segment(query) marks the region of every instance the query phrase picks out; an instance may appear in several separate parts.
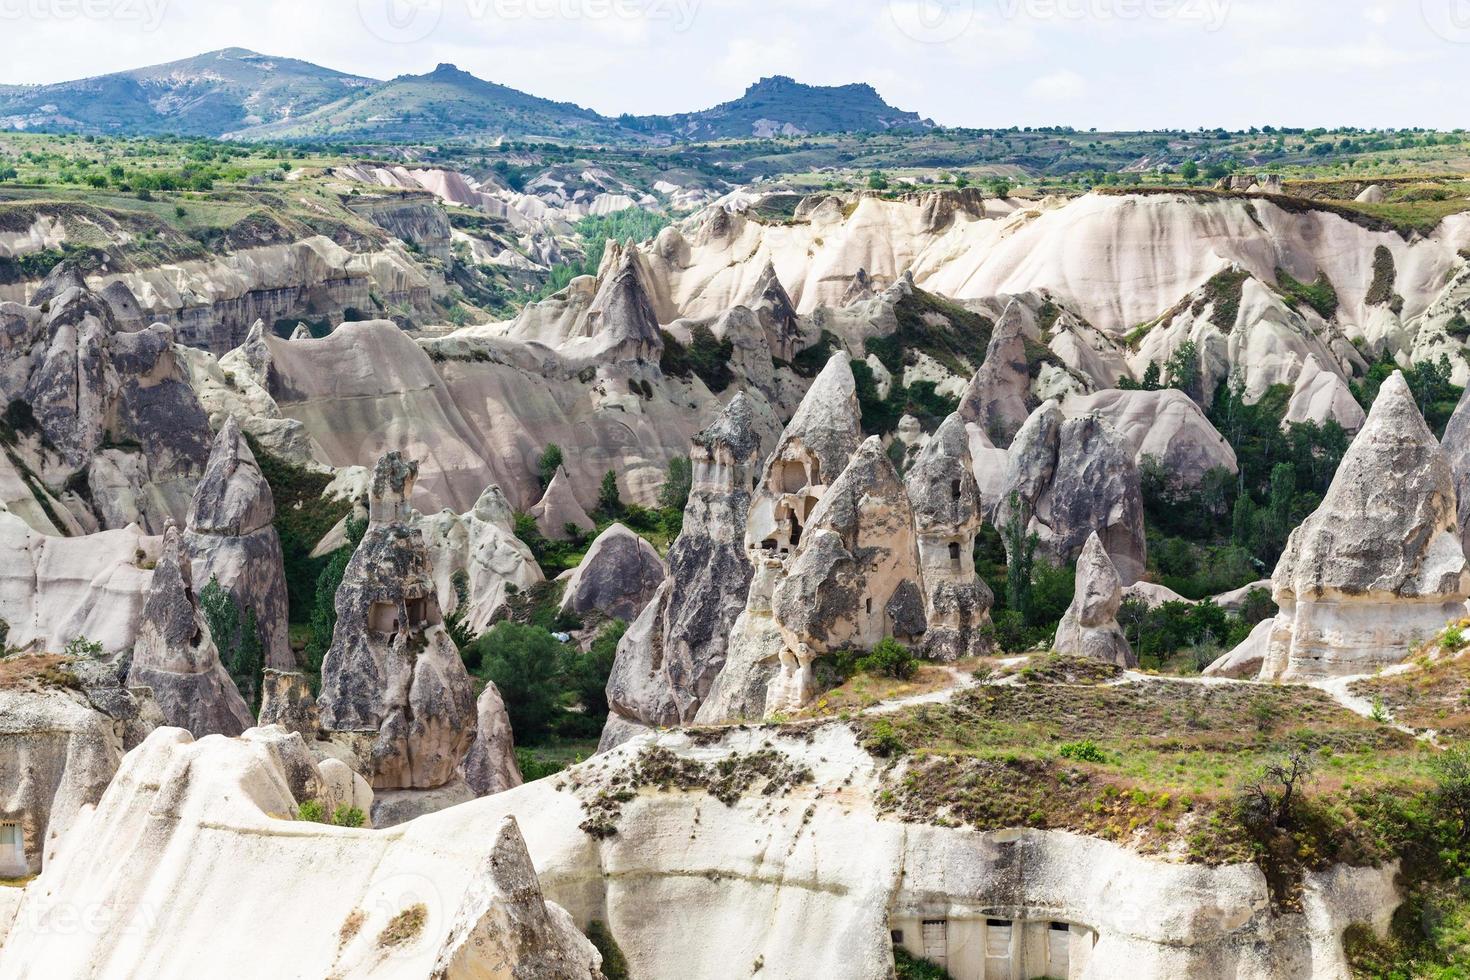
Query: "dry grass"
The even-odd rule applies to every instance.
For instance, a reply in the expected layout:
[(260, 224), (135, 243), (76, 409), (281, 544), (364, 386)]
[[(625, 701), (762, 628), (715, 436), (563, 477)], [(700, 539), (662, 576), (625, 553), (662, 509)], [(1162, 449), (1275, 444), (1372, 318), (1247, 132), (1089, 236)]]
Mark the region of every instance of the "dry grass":
[(79, 678), (68, 669), (71, 658), (53, 654), (27, 654), (0, 659), (0, 690), (37, 691), (52, 689), (74, 689), (80, 686)]
[(1416, 659), (1414, 669), (1401, 673), (1364, 680), (1353, 685), (1353, 694), (1381, 702), (1396, 723), (1420, 730), (1436, 730), (1447, 740), (1456, 741), (1470, 738), (1470, 650), (1463, 650), (1450, 655), (1426, 652)]
[(344, 921), (339, 931), (339, 947), (344, 946), (354, 938), (360, 931), (365, 919), (365, 913), (360, 909), (354, 909)]
[(378, 937), (378, 947), (389, 948), (405, 945), (417, 939), (425, 927), (428, 911), (425, 904), (418, 903), (400, 912), (391, 920)]

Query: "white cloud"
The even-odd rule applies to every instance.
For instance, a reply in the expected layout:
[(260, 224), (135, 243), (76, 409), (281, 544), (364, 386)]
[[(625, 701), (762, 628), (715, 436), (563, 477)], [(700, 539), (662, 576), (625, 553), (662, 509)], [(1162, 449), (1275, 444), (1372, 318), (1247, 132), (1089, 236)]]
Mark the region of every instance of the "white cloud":
[(1051, 102), (1073, 101), (1084, 96), (1087, 91), (1087, 80), (1072, 70), (1062, 70), (1037, 78), (1027, 86), (1026, 94), (1034, 99)]

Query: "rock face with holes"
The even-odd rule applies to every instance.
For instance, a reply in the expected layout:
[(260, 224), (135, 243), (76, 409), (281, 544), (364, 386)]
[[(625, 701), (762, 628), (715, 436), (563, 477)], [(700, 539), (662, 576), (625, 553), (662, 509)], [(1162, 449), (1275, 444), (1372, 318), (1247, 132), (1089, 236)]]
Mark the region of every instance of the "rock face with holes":
[[(45, 886), (28, 888), (0, 956), (0, 976), (20, 978), (67, 976), (229, 976), (250, 980), (299, 975), (374, 978), (440, 977), (449, 980), (495, 977), (602, 980), (600, 956), (564, 909), (546, 900), (516, 819), (498, 816), (471, 837), (452, 841), (435, 832), (375, 833), (291, 819), (307, 802), (318, 802), (329, 815), (342, 805), (362, 806), (364, 790), (332, 759), (317, 764), (300, 736), (271, 727), (252, 729), (239, 739), (193, 739), (180, 729), (159, 729), (128, 756), (94, 811), (83, 812), (45, 867)], [(151, 915), (99, 915), (88, 930), (60, 930), (42, 925), (92, 902), (99, 908), (153, 910)], [(224, 904), (251, 907), (258, 929), (221, 932), (202, 910)]]
[(605, 751), (641, 728), (691, 724), (725, 661), (730, 631), (745, 605), (753, 570), (745, 548), (746, 515), (749, 509), (752, 477), (760, 457), (753, 407), (744, 392), (735, 396), (713, 424), (695, 436), (691, 445), (692, 482), (680, 535), (668, 552), (668, 573), (651, 600), (621, 639), (607, 689), (611, 715), (600, 748)]
[(512, 729), (502, 696), (493, 682), (488, 682), (477, 702), (477, 725), (475, 738), (463, 766), (465, 783), (476, 796), (490, 795), (521, 785), (523, 780), (515, 755)]
[(159, 559), (142, 614), (128, 677), (128, 686), (152, 688), (167, 724), (187, 729), (197, 737), (213, 734), (238, 735), (254, 723), (252, 714), (223, 663), (200, 608), (193, 583), (190, 565), (178, 529), (170, 523), (165, 530)]
[(623, 525), (614, 523), (595, 539), (582, 561), (567, 581), (561, 608), (563, 612), (578, 615), (599, 613), (610, 619), (620, 619), (626, 622), (635, 620), (663, 582), (666, 572), (662, 559), (650, 543)]
[(814, 692), (813, 660), (820, 656), (845, 647), (869, 650), (889, 635), (911, 644), (925, 632), (925, 612), (913, 515), (903, 483), (877, 436), (863, 443), (849, 463), (812, 510), (805, 531), (772, 594), (772, 616), (782, 639), (779, 674), (773, 678), (767, 696), (767, 713), (795, 710), (807, 704)]
[(476, 734), (476, 708), (468, 674), (442, 622), (429, 552), (421, 533), (410, 524), (409, 502), (417, 472), (416, 464), (391, 451), (377, 461), (370, 486), (369, 527), (346, 569), (335, 600), (337, 619), (332, 642), (323, 662), (319, 709), (322, 729), (357, 749), (359, 766), (375, 790), (429, 790), (452, 781)]
[(996, 527), (1005, 528), (1012, 519), (1023, 521), (1028, 531), (1038, 534), (1041, 554), (1060, 566), (1077, 558), (1092, 533), (1098, 534), (1125, 586), (1140, 579), (1146, 564), (1146, 544), (1140, 476), (1130, 447), (1107, 421), (1095, 413), (1067, 419), (1056, 401), (1049, 401), (1032, 414), (1011, 446), (1005, 488), (995, 516)]
[(846, 354), (834, 353), (808, 391), (768, 457), (751, 499), (745, 530), (745, 547), (753, 572), (744, 607), (731, 629), (725, 664), (695, 716), (698, 724), (713, 724), (736, 719), (764, 717), (770, 681), (782, 674), (781, 654), (784, 640), (773, 615), (774, 591), (785, 574), (794, 549), (801, 545), (807, 523), (835, 476), (843, 471), (861, 443), (860, 410), (855, 391), (855, 383)]
[(272, 523), (275, 513), (272, 494), (234, 416), (227, 419), (215, 441), (209, 462), (192, 500), (184, 541), (190, 558), (193, 578), (201, 589), (214, 578), (228, 592), (243, 615), (246, 610), (255, 612), (267, 666), (287, 671), (296, 667), (288, 636), (288, 604), (281, 544)]
[(912, 506), (924, 595), (927, 627), (921, 648), (929, 658), (948, 661), (981, 655), (989, 650), (990, 611), (995, 595), (979, 577), (974, 560), (975, 541), (983, 522), (983, 503), (974, 475), (965, 420), (958, 413), (945, 420), (920, 453), (905, 479), (905, 487)]
[(1139, 663), (1117, 621), (1117, 615), (1123, 600), (1123, 589), (1116, 569), (1095, 531), (1089, 538), (1077, 563), (1074, 597), (1057, 630), (1054, 647), (1059, 652), (1115, 664), (1125, 668), (1135, 668)]
[(1400, 372), (1384, 382), (1365, 424), (1350, 447), (1318, 509), (1292, 533), (1272, 578), (1273, 596), (1280, 610), (1270, 636), (1261, 672), (1262, 680), (1302, 680), (1365, 673), (1404, 660), (1413, 646), (1438, 632), (1448, 621), (1463, 617), (1470, 590), (1470, 572), (1458, 531), (1454, 477), (1449, 461), (1426, 425)]

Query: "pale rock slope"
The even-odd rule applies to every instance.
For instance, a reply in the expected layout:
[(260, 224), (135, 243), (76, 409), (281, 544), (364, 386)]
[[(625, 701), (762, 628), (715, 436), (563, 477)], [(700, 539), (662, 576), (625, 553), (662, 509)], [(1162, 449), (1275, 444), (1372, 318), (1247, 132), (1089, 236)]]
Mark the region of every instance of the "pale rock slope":
[(528, 512), (536, 520), (537, 526), (543, 536), (551, 540), (569, 540), (568, 525), (573, 526), (585, 534), (595, 530), (595, 523), (578, 501), (571, 489), (570, 482), (564, 466), (560, 466), (553, 475), (540, 499)]
[[(1450, 466), (1457, 502), (1457, 525), (1462, 545), (1470, 545), (1470, 485), (1470, 392), (1462, 396), (1446, 426), (1441, 443), (1442, 449)], [(1466, 553), (1470, 554), (1469, 546)]]
[(680, 535), (668, 551), (668, 575), (620, 642), (607, 687), (610, 715), (599, 749), (610, 749), (643, 728), (690, 724), (723, 665), (733, 623), (744, 609), (753, 570), (745, 549), (745, 523), (750, 504), (750, 486), (761, 456), (752, 405), (744, 394), (737, 394), (714, 423), (695, 436), (691, 444), (692, 483)]
[(995, 324), (983, 363), (960, 402), (959, 411), (966, 421), (981, 426), (996, 446), (1007, 448), (1029, 416), (1034, 404), (1030, 400), (1030, 373), (1025, 345), (1029, 314), (1018, 302), (1012, 301)]
[[(498, 817), (448, 848), (420, 822), (387, 831), (342, 828), (290, 819), (303, 803), (316, 799), (330, 811), (351, 799), (325, 763), (317, 766), (299, 735), (262, 727), (238, 739), (193, 739), (180, 729), (160, 729), (130, 755), (96, 808), (79, 819), (43, 875), (28, 888), (0, 956), (0, 973), (17, 979), (68, 976), (184, 978), (204, 976), (273, 979), (288, 976), (465, 980), (488, 977), (533, 977), (551, 980), (601, 980), (600, 956), (561, 908), (546, 901), (515, 819)], [(50, 921), (81, 901), (107, 912), (74, 935), (26, 925)], [(248, 910), (253, 928), (221, 930), (208, 909)]]
[(1260, 677), (1275, 680), (1304, 680), (1364, 673), (1404, 660), (1418, 643), (1437, 633), (1448, 621), (1462, 617), (1470, 590), (1470, 572), (1458, 532), (1454, 478), (1448, 459), (1428, 429), (1401, 374), (1396, 373), (1384, 383), (1365, 424), (1353, 442), (1319, 508), (1291, 535), (1273, 576), (1273, 596), (1280, 610), (1270, 637)]
[(486, 796), (519, 786), (524, 781), (514, 753), (513, 733), (503, 699), (494, 682), (488, 682), (476, 703), (477, 722), (475, 738), (463, 763), (463, 777), (470, 790), (477, 796)]
[(0, 550), (9, 558), (0, 565), (0, 617), (8, 626), (7, 646), (31, 652), (59, 652), (72, 640), (80, 637), (100, 644), (110, 656), (132, 650), (161, 549), (161, 538), (144, 534), (137, 525), (78, 537), (61, 537), (39, 533), (14, 514), (0, 513)]
[(562, 612), (579, 615), (597, 612), (608, 618), (630, 622), (636, 619), (661, 585), (667, 573), (664, 563), (650, 543), (620, 523), (613, 523), (595, 539), (581, 562), (566, 582), (561, 607)]
[[(921, 953), (921, 920), (945, 922), (955, 960), (985, 946), (991, 919), (1042, 942), (1006, 944), (1006, 975), (1193, 977), (1202, 980), (1335, 980), (1347, 972), (1340, 936), (1353, 923), (1383, 933), (1399, 900), (1394, 868), (1335, 868), (1304, 876), (1301, 914), (1273, 913), (1267, 882), (1253, 865), (1206, 867), (1143, 857), (1118, 845), (1058, 831), (979, 832), (879, 818), (875, 803), (888, 762), (862, 752), (849, 728), (835, 724), (794, 733), (732, 728), (715, 740), (678, 733), (645, 737), (571, 770), (569, 779), (542, 780), (384, 831), (353, 830), (277, 820), (317, 787), (301, 742), (269, 728), (240, 739), (191, 742), (182, 732), (160, 731), (128, 759), (95, 813), (69, 835), (42, 878), (28, 888), (0, 960), (0, 972), (19, 978), (96, 973), (170, 978), (202, 975), (403, 977), (510, 975), (593, 980), (598, 959), (572, 925), (603, 921), (629, 960), (630, 975), (656, 980), (746, 975), (884, 980), (893, 975), (892, 932)], [(28, 927), (71, 901), (120, 910), (150, 908), (152, 919), (119, 911), (94, 930), (71, 934)], [(388, 955), (379, 940), (392, 919), (422, 902), (423, 926)], [(222, 930), (200, 908), (249, 908), (260, 931)], [(751, 780), (720, 803), (709, 792), (724, 771), (747, 771)], [(485, 961), (466, 962), (477, 951), (500, 950), (506, 974), (494, 974)], [(1044, 941), (1054, 922), (1069, 940), (1059, 948)], [(618, 784), (636, 787), (622, 802), (608, 799)], [(113, 857), (97, 863), (94, 847)]]

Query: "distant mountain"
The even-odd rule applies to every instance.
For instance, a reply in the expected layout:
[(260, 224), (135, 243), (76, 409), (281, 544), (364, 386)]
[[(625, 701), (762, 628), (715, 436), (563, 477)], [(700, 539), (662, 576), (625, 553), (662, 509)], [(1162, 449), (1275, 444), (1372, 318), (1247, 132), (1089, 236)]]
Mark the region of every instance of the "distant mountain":
[(669, 116), (640, 117), (627, 125), (651, 132), (658, 132), (693, 140), (850, 132), (932, 129), (935, 124), (913, 112), (905, 112), (888, 105), (872, 86), (862, 83), (828, 87), (802, 84), (785, 75), (761, 79), (749, 87), (741, 98), (703, 111)]
[(237, 47), (167, 64), (69, 82), (31, 86), (0, 86), (0, 129), (109, 135), (168, 134), (246, 139), (308, 139), (381, 142), (470, 141), (501, 136), (558, 138), (568, 140), (633, 141), (651, 138), (688, 140), (932, 128), (933, 122), (888, 105), (870, 85), (808, 86), (783, 75), (759, 80), (738, 99), (703, 111), (675, 115), (609, 118), (581, 106), (539, 98), (443, 64), (426, 75), (404, 75), (385, 82), (339, 72), (294, 59), (270, 57)]
[(611, 139), (623, 134), (614, 121), (579, 106), (542, 99), (477, 77), (449, 64), (440, 64), (432, 73), (399, 77), (281, 123), (256, 127), (236, 135), (249, 139), (287, 139), (320, 138), (381, 141), (413, 141), (486, 138), (500, 135)]
[(239, 48), (230, 48), (167, 64), (69, 82), (32, 86), (0, 86), (0, 128), (95, 134), (169, 134), (207, 137), (289, 119), (381, 82), (326, 69), (300, 60), (272, 57)]

